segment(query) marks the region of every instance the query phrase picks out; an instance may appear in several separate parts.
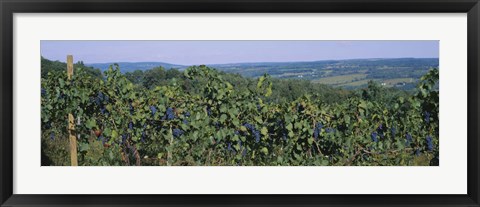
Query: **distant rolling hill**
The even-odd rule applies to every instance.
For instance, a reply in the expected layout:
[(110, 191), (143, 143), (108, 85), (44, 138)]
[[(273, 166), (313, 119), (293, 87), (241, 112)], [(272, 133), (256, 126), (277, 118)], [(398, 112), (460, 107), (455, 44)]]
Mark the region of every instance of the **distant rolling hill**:
[[(439, 58), (392, 58), (388, 59), (382, 58), (374, 59), (327, 60), (321, 61), (297, 62), (268, 62), (246, 63), (216, 64), (211, 64), (207, 66), (229, 73), (237, 73), (245, 77), (259, 77), (266, 73), (274, 77), (282, 79), (299, 79), (308, 80), (317, 83), (322, 83), (334, 86), (349, 88), (355, 88), (365, 86), (369, 80), (376, 81), (387, 87), (398, 87), (404, 89), (409, 89), (414, 87), (419, 78), (427, 72), (430, 68), (439, 66)], [(185, 65), (173, 64), (161, 62), (119, 62), (121, 72), (125, 73), (137, 70), (146, 70), (160, 66), (169, 69), (173, 68), (181, 70), (189, 67)], [(86, 65), (105, 70), (113, 63), (96, 63)]]
[[(187, 66), (180, 65), (161, 62), (117, 62), (117, 64), (119, 64), (121, 72), (124, 73), (128, 72), (132, 72), (136, 70), (147, 70), (151, 69), (155, 67), (161, 67), (159, 66), (169, 69), (174, 68), (179, 69), (183, 69), (187, 67)], [(108, 69), (110, 65), (114, 65), (113, 61), (112, 63), (99, 63), (85, 64), (85, 65), (100, 69), (102, 71), (104, 71)]]

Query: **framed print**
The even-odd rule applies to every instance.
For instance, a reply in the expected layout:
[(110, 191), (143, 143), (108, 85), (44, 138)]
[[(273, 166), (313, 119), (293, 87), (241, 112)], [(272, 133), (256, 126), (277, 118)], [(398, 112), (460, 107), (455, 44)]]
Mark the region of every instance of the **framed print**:
[(416, 206), (420, 205), (479, 206), (478, 81), (479, 76), (478, 1), (336, 1), (283, 1), (279, 0), (237, 1), (81, 1), (4, 1), (1, 5), (2, 122), (1, 129), (1, 206), (118, 206), (208, 206), (212, 205), (233, 206), (351, 206), (384, 205)]

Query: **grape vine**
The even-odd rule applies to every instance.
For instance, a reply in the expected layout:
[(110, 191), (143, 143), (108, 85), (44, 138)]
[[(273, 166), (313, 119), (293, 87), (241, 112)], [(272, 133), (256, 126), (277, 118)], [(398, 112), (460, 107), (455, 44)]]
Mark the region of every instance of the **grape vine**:
[[(275, 102), (268, 99), (274, 89), (271, 76), (265, 75), (257, 79), (256, 89), (238, 90), (216, 70), (205, 66), (194, 66), (185, 70), (183, 75), (185, 79), (205, 84), (194, 92), (184, 90), (173, 78), (168, 85), (147, 89), (131, 83), (120, 71), (118, 65), (112, 65), (104, 74), (102, 79), (93, 77), (80, 69), (76, 70), (71, 80), (67, 80), (67, 72), (50, 72), (41, 82), (41, 111), (42, 141), (42, 153), (52, 156), (68, 156), (61, 144), (67, 142), (67, 114), (72, 113), (76, 120), (75, 133), (78, 139), (79, 165), (144, 165), (255, 166), (274, 165), (293, 166), (328, 165), (338, 166), (351, 165), (427, 165), (438, 162), (439, 147), (438, 92), (435, 87), (438, 82), (438, 69), (433, 69), (423, 76), (417, 87), (417, 91), (407, 97), (401, 97), (390, 103), (379, 100), (374, 88), (367, 88), (358, 96), (352, 96), (339, 103), (327, 103), (306, 94), (291, 102)], [(49, 158), (56, 165), (69, 165), (65, 160)]]

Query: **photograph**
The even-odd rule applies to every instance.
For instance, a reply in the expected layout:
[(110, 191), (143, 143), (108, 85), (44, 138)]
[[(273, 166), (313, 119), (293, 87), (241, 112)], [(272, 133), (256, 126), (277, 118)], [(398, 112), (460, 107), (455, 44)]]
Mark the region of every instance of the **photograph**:
[(440, 166), (439, 105), (439, 40), (40, 40), (41, 88), (41, 166), (292, 166)]

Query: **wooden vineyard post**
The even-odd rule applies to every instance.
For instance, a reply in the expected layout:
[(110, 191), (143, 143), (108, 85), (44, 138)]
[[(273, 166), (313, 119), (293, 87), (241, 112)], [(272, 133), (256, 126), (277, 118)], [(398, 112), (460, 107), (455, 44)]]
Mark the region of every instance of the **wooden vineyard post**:
[[(74, 133), (75, 123), (73, 114), (69, 113), (71, 114), (68, 114), (68, 130), (70, 147), (71, 165), (72, 166), (78, 166), (77, 153), (77, 141), (76, 137)], [(67, 70), (68, 79), (69, 81), (72, 77), (73, 73), (73, 56), (71, 55), (67, 55)]]

